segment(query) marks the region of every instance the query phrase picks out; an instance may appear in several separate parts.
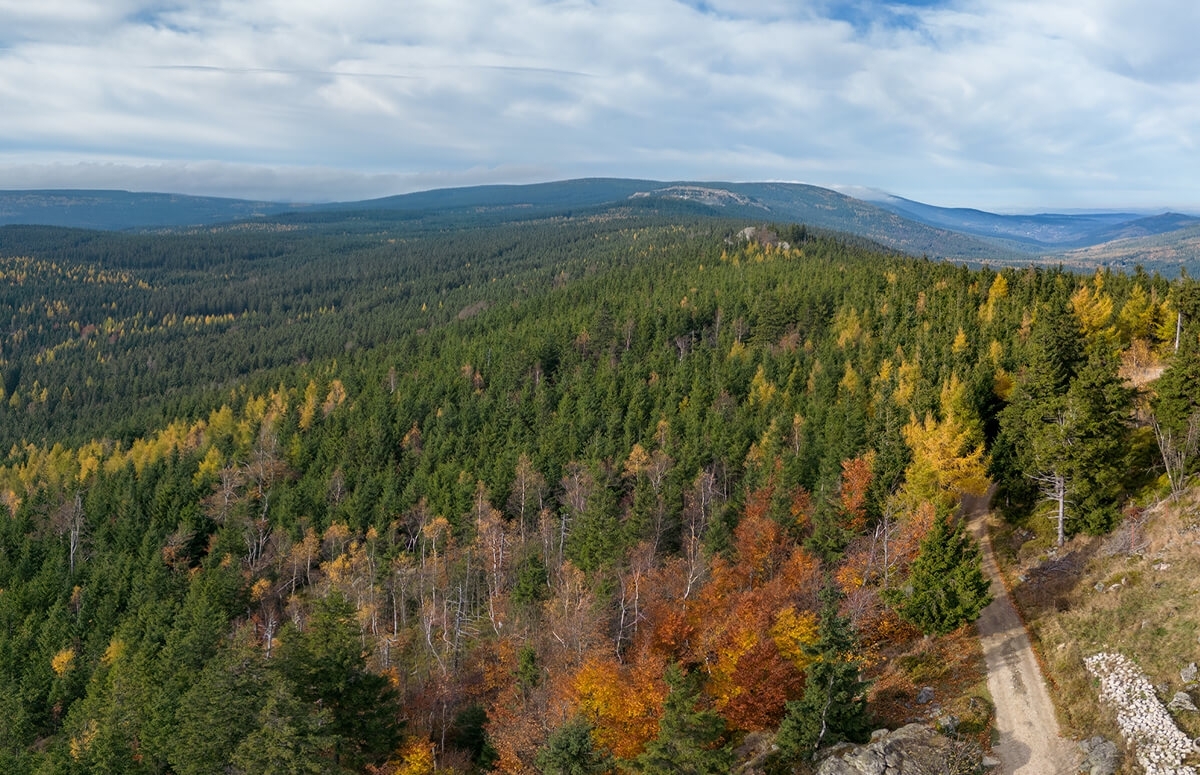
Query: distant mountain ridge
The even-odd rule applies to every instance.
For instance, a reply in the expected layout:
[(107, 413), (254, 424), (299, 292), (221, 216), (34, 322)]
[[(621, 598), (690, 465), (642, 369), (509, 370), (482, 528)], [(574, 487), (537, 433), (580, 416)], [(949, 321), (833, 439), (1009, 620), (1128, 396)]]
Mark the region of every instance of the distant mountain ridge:
[(686, 205), (691, 213), (778, 223), (797, 222), (814, 227), (850, 233), (906, 253), (974, 262), (1008, 263), (1035, 260), (1123, 267), (1141, 262), (1174, 273), (1179, 267), (1200, 263), (1200, 247), (1196, 239), (1200, 218), (1175, 212), (1149, 216), (1132, 212), (1067, 214), (1003, 215), (967, 208), (942, 208), (886, 194), (876, 201), (854, 198), (826, 188), (796, 183), (669, 182), (614, 178), (589, 178), (522, 185), (490, 185), (432, 190), (361, 201), (306, 205), (157, 193), (69, 190), (0, 191), (0, 224), (32, 224), (110, 230), (187, 227), (283, 217), (341, 218), (355, 212), (421, 214), (443, 213), (462, 218), (484, 217), (518, 218), (557, 214), (578, 214), (593, 209)]
[(1130, 212), (1067, 214), (1001, 215), (969, 208), (942, 208), (897, 197), (889, 197), (876, 202), (880, 207), (930, 225), (985, 237), (1016, 241), (1030, 245), (1032, 249), (1043, 250), (1086, 247), (1118, 239), (1158, 235), (1200, 224), (1200, 218), (1176, 213), (1148, 216)]
[(309, 208), (304, 205), (163, 193), (139, 193), (115, 190), (0, 190), (0, 225), (12, 224), (58, 226), (112, 231), (156, 227), (198, 226), (274, 215)]

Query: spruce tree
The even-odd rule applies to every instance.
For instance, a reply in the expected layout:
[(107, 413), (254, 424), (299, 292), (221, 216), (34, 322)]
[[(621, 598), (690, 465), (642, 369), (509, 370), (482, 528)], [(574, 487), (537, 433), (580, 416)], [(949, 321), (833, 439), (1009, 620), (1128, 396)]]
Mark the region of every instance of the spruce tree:
[(856, 638), (848, 618), (840, 614), (838, 609), (842, 595), (834, 583), (829, 580), (821, 592), (822, 608), (819, 622), (817, 642), (804, 650), (813, 658), (806, 671), (804, 694), (800, 700), (788, 702), (777, 736), (777, 744), (784, 759), (791, 762), (812, 758), (820, 747), (847, 740), (861, 743), (869, 730), (866, 712), (866, 684), (859, 676), (861, 666), (856, 655)]
[(334, 759), (340, 765), (360, 769), (364, 764), (382, 762), (400, 741), (401, 724), (396, 691), (385, 677), (368, 670), (364, 659), (354, 607), (339, 590), (335, 590), (315, 603), (313, 613), (305, 630), (286, 629), (280, 643), (276, 666), (293, 688), (298, 700), (329, 712), (329, 721), (324, 731), (333, 739)]
[(247, 735), (243, 738), (231, 755), (231, 766), (223, 771), (244, 775), (336, 775), (346, 771), (326, 756), (327, 751), (337, 743), (327, 731), (331, 720), (328, 710), (319, 709), (297, 698), (280, 677), (272, 675), (263, 690), (265, 697), (264, 703)]
[(612, 763), (603, 751), (596, 749), (592, 737), (592, 725), (584, 716), (576, 716), (551, 733), (544, 746), (538, 753), (536, 760), (537, 768), (545, 775), (597, 775), (609, 771)]
[[(853, 537), (846, 525), (846, 518), (838, 504), (832, 497), (818, 498), (811, 518), (812, 531), (805, 542), (805, 547), (825, 563), (834, 564), (841, 558), (847, 545)], [(836, 485), (831, 482), (828, 489), (832, 490)]]
[(1154, 385), (1155, 395), (1152, 421), (1164, 468), (1171, 486), (1172, 493), (1176, 496), (1186, 488), (1200, 442), (1200, 392), (1195, 389), (1200, 383), (1200, 349), (1193, 336), (1186, 336), (1181, 350), (1175, 355), (1170, 364)]
[(636, 770), (645, 775), (722, 775), (730, 770), (733, 753), (721, 742), (725, 731), (725, 720), (713, 711), (699, 708), (700, 686), (696, 676), (687, 674), (675, 663), (667, 668), (664, 678), (670, 689), (665, 703), (658, 737), (649, 743), (634, 764)]
[(245, 628), (235, 634), (233, 642), (207, 663), (198, 676), (192, 676), (194, 683), (182, 696), (179, 704), (177, 733), (167, 754), (167, 758), (175, 772), (181, 775), (202, 775), (227, 771), (232, 753), (250, 732), (258, 728), (256, 721), (264, 703), (263, 688), (267, 681), (267, 669), (249, 628)]
[(907, 588), (892, 595), (898, 614), (927, 635), (947, 633), (966, 623), (974, 621), (991, 600), (988, 580), (982, 571), (979, 546), (965, 533), (963, 521), (943, 516), (936, 519), (928, 535), (923, 539), (917, 559), (913, 562)]
[(1131, 396), (1131, 391), (1122, 384), (1117, 372), (1117, 359), (1110, 348), (1102, 347), (1095, 349), (1068, 388), (1067, 399), (1075, 442), (1065, 450), (1070, 478), (1070, 497), (1075, 514), (1069, 525), (1069, 533), (1081, 530), (1094, 535), (1106, 533), (1116, 524), (1118, 517), (1117, 503), (1123, 488)]
[(1067, 308), (1064, 299), (1057, 295), (1039, 308), (1025, 356), (1026, 363), (1019, 376), (1008, 404), (999, 414), (999, 432), (992, 447), (990, 472), (998, 485), (998, 501), (1013, 514), (1034, 508), (1039, 490), (1037, 479), (1030, 474), (1044, 474), (1057, 468), (1058, 447), (1051, 445), (1048, 437), (1062, 430), (1063, 405), (1069, 387), (1082, 361), (1084, 345), (1083, 336), (1078, 320)]
[(1184, 337), (1179, 352), (1175, 354), (1166, 370), (1154, 384), (1155, 398), (1153, 406), (1155, 417), (1160, 425), (1179, 438), (1187, 433), (1190, 418), (1200, 410), (1200, 391), (1196, 390), (1200, 382), (1200, 346), (1194, 332)]

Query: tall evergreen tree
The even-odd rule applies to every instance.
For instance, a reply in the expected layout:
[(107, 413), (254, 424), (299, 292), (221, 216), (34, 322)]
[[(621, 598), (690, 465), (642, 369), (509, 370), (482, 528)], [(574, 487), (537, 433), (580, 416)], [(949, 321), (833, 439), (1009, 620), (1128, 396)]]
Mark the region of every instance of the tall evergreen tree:
[(728, 772), (732, 763), (732, 751), (721, 742), (726, 728), (723, 718), (714, 711), (700, 708), (700, 685), (695, 675), (687, 674), (676, 664), (671, 664), (664, 675), (670, 690), (665, 703), (658, 737), (649, 743), (634, 763), (636, 770), (645, 775), (722, 775)]
[(816, 643), (804, 649), (813, 658), (806, 671), (804, 693), (801, 700), (789, 701), (776, 738), (783, 759), (792, 762), (812, 758), (821, 747), (845, 740), (861, 742), (869, 730), (866, 709), (866, 690), (868, 684), (860, 679), (860, 663), (856, 655), (856, 639), (849, 618), (838, 613), (842, 595), (835, 584), (829, 579), (821, 592), (822, 605)]
[(545, 745), (539, 752), (536, 759), (536, 765), (544, 775), (597, 775), (609, 771), (612, 763), (602, 750), (596, 750), (592, 737), (592, 725), (584, 716), (576, 716), (555, 730), (548, 738)]
[(342, 766), (358, 768), (367, 763), (382, 761), (398, 745), (400, 732), (396, 692), (385, 677), (368, 670), (363, 656), (359, 630), (353, 605), (336, 589), (318, 602), (304, 632), (290, 631), (281, 639), (278, 660), (283, 674), (295, 688), (297, 699), (329, 711), (329, 725), (324, 731), (333, 738), (335, 761)]
[(1111, 530), (1118, 520), (1118, 502), (1127, 468), (1125, 464), (1131, 399), (1131, 391), (1122, 384), (1117, 372), (1117, 360), (1111, 349), (1102, 347), (1092, 352), (1069, 387), (1066, 400), (1076, 442), (1067, 449), (1068, 470), (1071, 478), (1069, 490), (1075, 513), (1068, 526), (1069, 532), (1083, 531), (1096, 535)]
[[(1068, 311), (1064, 298), (1057, 294), (1039, 309), (1026, 353), (1026, 364), (1019, 376), (1009, 403), (999, 414), (999, 431), (992, 450), (990, 470), (999, 486), (997, 496), (1004, 507), (1013, 512), (1022, 512), (1034, 507), (1039, 493), (1038, 483), (1028, 475), (1032, 472), (1044, 473), (1054, 467), (1048, 457), (1055, 447), (1048, 447), (1046, 433), (1053, 434), (1062, 430), (1064, 399), (1083, 357), (1083, 335), (1078, 320)], [(1057, 424), (1059, 429), (1048, 427)]]
[(841, 558), (846, 546), (853, 537), (846, 524), (848, 520), (836, 501), (831, 493), (835, 490), (836, 483), (830, 482), (824, 487), (823, 497), (818, 497), (811, 517), (812, 531), (805, 542), (805, 547), (826, 563), (834, 564)]
[(989, 582), (982, 570), (979, 546), (966, 534), (963, 521), (941, 516), (936, 519), (928, 535), (923, 539), (917, 559), (913, 562), (907, 588), (892, 595), (898, 614), (927, 635), (947, 633), (966, 623), (974, 621), (990, 601)]
[(232, 767), (222, 771), (243, 775), (339, 775), (347, 772), (324, 754), (337, 742), (329, 732), (330, 715), (327, 711), (310, 706), (294, 696), (284, 681), (278, 676), (271, 676), (264, 689), (265, 699), (252, 727), (233, 752), (231, 758)]
[(234, 643), (210, 660), (181, 698), (177, 713), (178, 731), (167, 754), (168, 761), (178, 775), (203, 775), (228, 772), (233, 752), (250, 731), (254, 729), (263, 704), (260, 694), (267, 679), (266, 667), (248, 627), (236, 634)]
[(1009, 474), (1010, 478), (1019, 474), (1039, 489), (1044, 498), (1054, 503), (1059, 544), (1069, 535), (1081, 531), (1097, 534), (1110, 530), (1117, 520), (1117, 502), (1122, 486), (1131, 392), (1123, 386), (1117, 373), (1117, 358), (1102, 339), (1079, 367), (1063, 392), (1044, 394), (1036, 400), (1031, 392), (1023, 392), (1020, 402), (1015, 401), (1005, 410), (1007, 427), (1019, 429), (1013, 438), (1019, 438), (1023, 446), (1018, 458), (1022, 468)]
[(1195, 387), (1200, 384), (1200, 349), (1193, 336), (1188, 336), (1168, 367), (1154, 385), (1153, 425), (1163, 464), (1173, 493), (1177, 496), (1186, 488), (1200, 444), (1200, 392)]
[(1194, 334), (1183, 338), (1180, 349), (1161, 376), (1154, 384), (1155, 398), (1153, 407), (1155, 416), (1161, 426), (1177, 435), (1186, 432), (1190, 417), (1200, 410), (1200, 364), (1200, 344)]

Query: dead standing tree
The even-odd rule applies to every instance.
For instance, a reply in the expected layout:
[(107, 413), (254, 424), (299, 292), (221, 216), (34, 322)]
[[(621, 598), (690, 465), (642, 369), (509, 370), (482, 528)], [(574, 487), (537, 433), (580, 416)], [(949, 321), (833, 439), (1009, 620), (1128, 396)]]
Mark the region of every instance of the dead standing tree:
[(1196, 411), (1188, 417), (1186, 430), (1179, 434), (1174, 433), (1171, 429), (1163, 427), (1156, 417), (1152, 418), (1152, 425), (1169, 482), (1173, 499), (1178, 500), (1179, 494), (1187, 487), (1188, 471), (1200, 445), (1200, 411)]

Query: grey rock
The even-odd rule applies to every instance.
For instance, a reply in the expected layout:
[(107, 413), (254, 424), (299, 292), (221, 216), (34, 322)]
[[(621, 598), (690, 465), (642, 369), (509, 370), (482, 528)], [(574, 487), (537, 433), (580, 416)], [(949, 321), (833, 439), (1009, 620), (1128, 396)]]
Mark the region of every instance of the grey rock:
[(742, 743), (735, 751), (735, 761), (742, 763), (733, 771), (738, 775), (765, 775), (766, 765), (771, 755), (779, 749), (774, 742), (774, 736), (763, 732), (752, 732), (746, 736)]
[(921, 689), (918, 693), (916, 699), (917, 704), (928, 704), (934, 699), (934, 688), (927, 686)]
[(947, 713), (938, 717), (936, 721), (936, 726), (939, 731), (947, 735), (952, 735), (957, 732), (960, 722), (956, 716)]
[(864, 746), (840, 747), (820, 764), (817, 775), (956, 775), (977, 772), (982, 763), (982, 753), (972, 744), (953, 740), (922, 724), (908, 724)]
[(1181, 691), (1175, 693), (1172, 699), (1167, 705), (1168, 710), (1198, 712), (1197, 707), (1191, 698), (1186, 692)]
[(989, 755), (984, 755), (981, 761), (981, 767), (985, 769), (993, 769), (999, 767), (1002, 762), (998, 759)]
[(1189, 684), (1195, 682), (1197, 678), (1198, 671), (1196, 663), (1192, 662), (1186, 667), (1182, 669), (1180, 674), (1182, 682), (1185, 684)]
[(1102, 736), (1095, 736), (1080, 743), (1079, 746), (1086, 755), (1080, 766), (1080, 771), (1093, 775), (1115, 775), (1120, 765), (1121, 758), (1120, 751), (1116, 745)]

